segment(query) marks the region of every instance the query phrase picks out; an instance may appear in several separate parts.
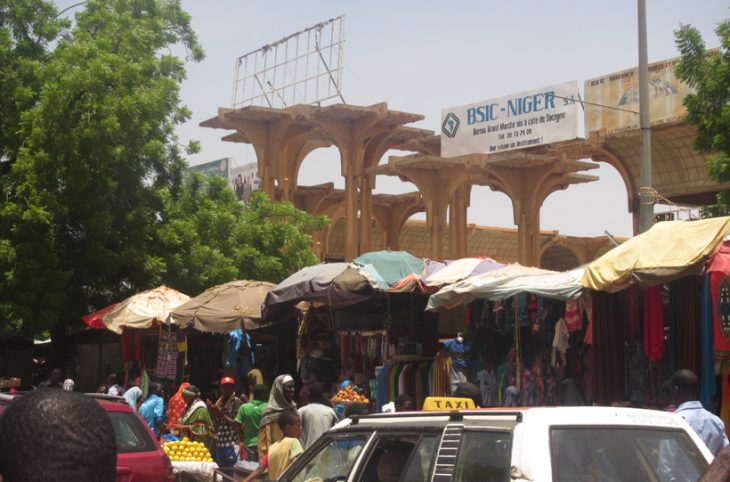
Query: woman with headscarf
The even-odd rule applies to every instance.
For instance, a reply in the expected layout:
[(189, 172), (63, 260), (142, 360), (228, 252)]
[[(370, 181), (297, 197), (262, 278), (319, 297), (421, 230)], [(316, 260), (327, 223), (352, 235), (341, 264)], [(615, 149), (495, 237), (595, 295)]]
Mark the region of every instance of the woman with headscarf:
[(214, 432), (213, 423), (206, 404), (200, 397), (202, 392), (196, 387), (191, 385), (181, 391), (187, 406), (180, 417), (178, 424), (170, 427), (177, 430), (182, 437), (186, 436), (192, 441), (203, 442), (210, 451), (211, 443), (214, 436)]
[(138, 406), (140, 399), (142, 396), (142, 389), (137, 386), (133, 386), (124, 393), (123, 397), (132, 409), (136, 412), (138, 411)]
[(270, 446), (276, 442), (280, 441), (284, 436), (282, 429), (278, 425), (278, 419), (281, 413), (286, 410), (296, 410), (296, 403), (294, 402), (295, 390), (295, 384), (293, 378), (289, 375), (279, 375), (274, 381), (270, 394), (268, 403), (261, 417), (260, 424), (258, 443), (259, 460), (263, 460)]
[[(341, 403), (336, 403), (334, 409), (337, 416), (338, 420), (342, 420), (345, 418), (344, 415), (345, 405)], [(340, 386), (340, 390), (344, 390), (344, 389), (349, 386), (353, 384), (348, 378), (342, 382)]]
[(262, 373), (257, 367), (247, 372), (247, 376), (249, 387), (248, 386), (249, 393), (248, 400), (254, 400), (254, 396), (253, 392), (255, 387), (260, 384), (264, 384)]
[(188, 382), (183, 382), (179, 387), (178, 391), (172, 396), (168, 402), (168, 417), (167, 415), (168, 425), (171, 427), (178, 424), (181, 415), (186, 405), (183, 396), (183, 390), (191, 386)]

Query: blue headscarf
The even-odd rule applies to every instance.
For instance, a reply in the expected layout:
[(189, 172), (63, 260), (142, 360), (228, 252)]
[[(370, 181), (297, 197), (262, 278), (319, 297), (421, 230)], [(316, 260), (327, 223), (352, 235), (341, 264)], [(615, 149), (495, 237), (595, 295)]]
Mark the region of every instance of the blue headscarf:
[[(337, 403), (335, 406), (335, 412), (337, 416), (338, 420), (342, 420), (344, 417), (344, 411), (345, 405), (341, 403)], [(345, 389), (345, 388), (353, 383), (349, 380), (344, 380), (341, 384), (341, 390)]]

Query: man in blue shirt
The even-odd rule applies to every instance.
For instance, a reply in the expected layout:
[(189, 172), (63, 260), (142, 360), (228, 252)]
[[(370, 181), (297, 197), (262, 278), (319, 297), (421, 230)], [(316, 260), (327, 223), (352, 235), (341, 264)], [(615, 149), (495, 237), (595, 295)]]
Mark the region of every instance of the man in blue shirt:
[(159, 438), (160, 434), (159, 425), (164, 422), (164, 401), (162, 397), (163, 392), (161, 383), (151, 383), (150, 392), (148, 397), (139, 409), (139, 414), (150, 427), (154, 434)]
[(719, 417), (704, 409), (701, 403), (696, 400), (699, 386), (698, 377), (693, 371), (686, 369), (676, 371), (671, 378), (671, 394), (672, 402), (677, 406), (676, 413), (682, 416), (703, 441), (715, 456), (720, 450), (729, 444), (725, 431), (724, 423)]

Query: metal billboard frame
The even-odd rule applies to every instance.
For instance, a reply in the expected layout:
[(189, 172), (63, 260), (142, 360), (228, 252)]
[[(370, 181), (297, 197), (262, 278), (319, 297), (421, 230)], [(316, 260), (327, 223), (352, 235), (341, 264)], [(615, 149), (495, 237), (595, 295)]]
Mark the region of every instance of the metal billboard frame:
[(320, 105), (324, 102), (338, 98), (345, 104), (341, 89), (343, 64), (344, 26), (344, 14), (302, 30), (236, 58), (232, 98), (233, 109), (251, 105), (276, 108), (281, 108), (297, 104), (315, 104)]

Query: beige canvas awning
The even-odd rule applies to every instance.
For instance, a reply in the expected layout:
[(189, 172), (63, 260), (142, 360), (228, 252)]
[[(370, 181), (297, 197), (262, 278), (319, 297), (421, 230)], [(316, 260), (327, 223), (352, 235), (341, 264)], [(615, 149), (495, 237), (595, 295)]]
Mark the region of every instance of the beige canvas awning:
[(634, 283), (646, 287), (668, 282), (684, 276), (701, 274), (706, 261), (730, 229), (730, 216), (693, 221), (670, 221), (657, 223), (649, 230), (628, 240), (587, 265), (581, 281), (585, 287), (593, 290), (614, 292), (619, 291)]
[(164, 323), (172, 310), (190, 299), (190, 297), (164, 285), (156, 288), (138, 293), (117, 304), (113, 309), (104, 315), (102, 319), (105, 326), (116, 333), (121, 334), (123, 327), (142, 329), (151, 327), (155, 323)]
[(209, 289), (180, 306), (171, 313), (170, 321), (182, 327), (192, 327), (202, 332), (227, 333), (240, 328), (251, 330), (268, 325), (260, 322), (261, 316), (261, 308), (266, 296), (275, 285), (268, 282), (241, 280), (237, 280), (219, 285)]

